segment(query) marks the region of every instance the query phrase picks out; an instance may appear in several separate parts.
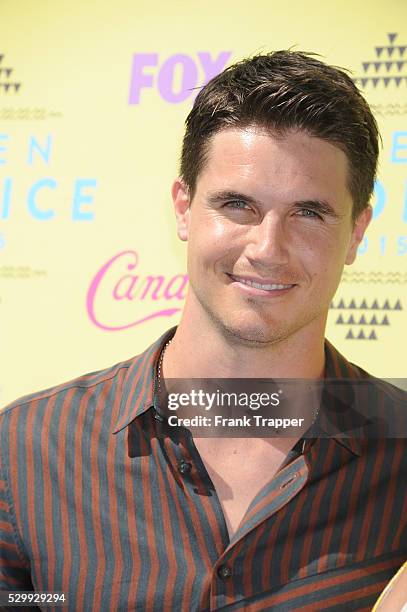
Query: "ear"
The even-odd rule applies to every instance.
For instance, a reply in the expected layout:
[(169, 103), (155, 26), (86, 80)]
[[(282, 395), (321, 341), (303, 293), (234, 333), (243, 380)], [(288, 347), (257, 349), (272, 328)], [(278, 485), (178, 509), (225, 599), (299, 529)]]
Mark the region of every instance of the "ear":
[(189, 191), (185, 184), (181, 178), (176, 178), (172, 187), (172, 196), (176, 218), (177, 232), (179, 238), (183, 241), (187, 241), (188, 239), (189, 218), (190, 202)]
[(352, 264), (355, 261), (357, 253), (357, 249), (364, 236), (366, 230), (371, 220), (372, 216), (372, 207), (368, 205), (359, 215), (355, 221), (347, 254), (345, 262), (348, 265)]

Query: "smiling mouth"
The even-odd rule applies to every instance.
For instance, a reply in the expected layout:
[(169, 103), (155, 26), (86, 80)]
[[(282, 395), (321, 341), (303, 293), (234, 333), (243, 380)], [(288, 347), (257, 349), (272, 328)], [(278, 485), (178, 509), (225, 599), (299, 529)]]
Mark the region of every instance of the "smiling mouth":
[(289, 289), (295, 286), (295, 284), (270, 283), (263, 283), (245, 278), (239, 277), (229, 274), (229, 276), (232, 280), (249, 286), (258, 289), (268, 291), (273, 291)]

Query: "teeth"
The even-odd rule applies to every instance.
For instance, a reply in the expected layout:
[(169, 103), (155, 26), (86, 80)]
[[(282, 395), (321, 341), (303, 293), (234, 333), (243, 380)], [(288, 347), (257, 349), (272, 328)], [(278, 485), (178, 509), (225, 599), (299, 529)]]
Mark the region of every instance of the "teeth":
[(237, 280), (242, 283), (258, 289), (267, 290), (271, 291), (272, 290), (279, 290), (289, 288), (293, 285), (289, 284), (287, 285), (285, 284), (262, 284), (244, 279), (239, 278), (235, 280)]

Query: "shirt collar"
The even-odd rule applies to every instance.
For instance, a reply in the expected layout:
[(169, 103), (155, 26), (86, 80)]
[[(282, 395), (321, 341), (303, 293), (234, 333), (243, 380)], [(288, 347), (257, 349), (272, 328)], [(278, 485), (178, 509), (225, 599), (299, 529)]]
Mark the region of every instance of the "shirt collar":
[(167, 342), (172, 338), (176, 330), (176, 326), (166, 332), (145, 351), (141, 354), (132, 359), (123, 383), (122, 396), (119, 410), (119, 414), (114, 426), (112, 433), (117, 433), (130, 424), (133, 420), (141, 415), (153, 406), (156, 375), (159, 357), (162, 349)]
[[(175, 335), (176, 326), (167, 331), (145, 351), (131, 360), (123, 385), (123, 389), (118, 418), (111, 433), (117, 433), (153, 406), (156, 376), (158, 362), (163, 346)], [(325, 378), (339, 380), (362, 378), (358, 368), (346, 360), (329, 342), (325, 339)], [(345, 395), (342, 388), (339, 398), (332, 393), (330, 388), (323, 401), (323, 408), (320, 412), (321, 417), (318, 421), (318, 427), (324, 433), (328, 433), (332, 427), (332, 419), (328, 417), (334, 413), (337, 425), (338, 406), (343, 408), (345, 404), (348, 408), (352, 403), (352, 385), (344, 385)], [(361, 445), (360, 440), (354, 437), (339, 437), (332, 434), (337, 442), (355, 454), (361, 455)]]
[[(355, 396), (356, 382), (363, 377), (363, 372), (337, 351), (329, 341), (325, 338), (325, 380), (320, 413), (316, 425), (320, 432), (334, 438), (336, 442), (355, 454), (361, 455), (362, 450), (363, 428), (367, 423), (353, 407), (355, 403)], [(350, 423), (353, 431), (358, 425), (362, 432), (357, 436), (344, 437), (343, 433), (349, 430)]]

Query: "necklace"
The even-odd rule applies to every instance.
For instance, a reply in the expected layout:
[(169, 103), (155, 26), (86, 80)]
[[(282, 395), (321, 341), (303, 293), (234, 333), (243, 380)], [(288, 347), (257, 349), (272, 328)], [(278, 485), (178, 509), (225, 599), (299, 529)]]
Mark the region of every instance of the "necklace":
[(164, 355), (167, 348), (172, 341), (172, 339), (168, 340), (162, 349), (158, 364), (157, 371), (157, 390), (158, 394), (160, 392), (162, 375), (162, 368)]
[[(163, 361), (166, 349), (172, 341), (172, 338), (166, 342), (163, 347), (159, 359), (157, 369), (157, 394), (159, 397), (161, 389), (162, 371)], [(320, 407), (320, 403), (318, 403), (316, 411), (314, 413), (313, 419), (309, 428), (308, 431), (312, 429), (319, 415)], [(303, 442), (302, 449), (302, 454), (305, 448), (306, 438), (302, 438)], [(276, 433), (278, 433), (279, 427), (275, 428)], [(156, 417), (159, 417), (158, 413)], [(162, 418), (160, 416), (160, 421)]]

